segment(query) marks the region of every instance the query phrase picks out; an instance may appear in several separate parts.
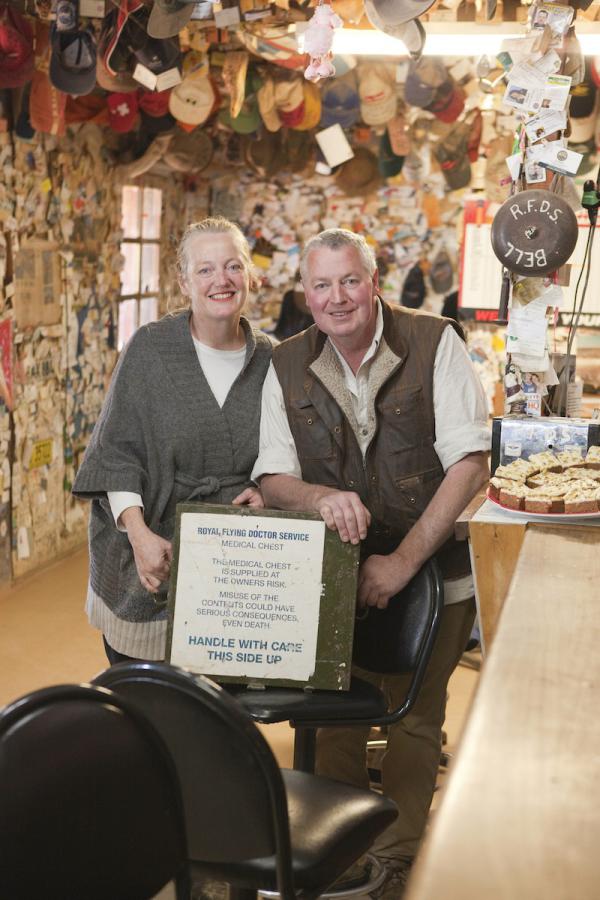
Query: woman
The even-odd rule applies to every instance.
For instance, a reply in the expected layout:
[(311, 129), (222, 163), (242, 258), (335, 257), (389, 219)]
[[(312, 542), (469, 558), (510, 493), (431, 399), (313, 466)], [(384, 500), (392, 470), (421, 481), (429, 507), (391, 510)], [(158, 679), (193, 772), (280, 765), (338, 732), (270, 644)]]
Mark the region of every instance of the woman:
[(110, 663), (128, 659), (165, 659), (167, 613), (165, 606), (171, 562), (176, 503), (196, 499), (212, 503), (262, 505), (260, 494), (248, 481), (258, 450), (261, 388), (271, 357), (271, 341), (265, 334), (254, 331), (241, 314), (253, 281), (249, 248), (240, 228), (223, 218), (209, 218), (187, 227), (177, 253), (179, 286), (190, 308), (139, 328), (119, 358), (107, 397), (73, 487), (74, 496), (92, 501), (89, 531), (90, 573), (86, 609), (91, 625), (101, 630)]

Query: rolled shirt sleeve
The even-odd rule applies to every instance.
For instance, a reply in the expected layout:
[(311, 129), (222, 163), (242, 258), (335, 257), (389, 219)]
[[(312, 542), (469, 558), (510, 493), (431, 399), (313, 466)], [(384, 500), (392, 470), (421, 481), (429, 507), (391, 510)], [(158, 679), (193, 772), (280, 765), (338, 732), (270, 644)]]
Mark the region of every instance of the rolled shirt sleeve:
[(301, 479), (301, 469), (287, 415), (281, 386), (272, 363), (271, 362), (263, 385), (261, 411), (259, 453), (251, 474), (251, 479), (256, 480), (266, 474), (285, 474)]
[(123, 532), (128, 531), (123, 525), (119, 524), (119, 518), (121, 514), (125, 509), (136, 506), (143, 508), (143, 503), (141, 495), (133, 492), (123, 491), (108, 491), (107, 496), (116, 527)]
[(446, 327), (439, 344), (434, 365), (434, 408), (436, 433), (435, 450), (445, 471), (469, 453), (489, 451), (491, 438), (488, 423), (488, 406), (485, 392), (463, 342), (452, 327)]

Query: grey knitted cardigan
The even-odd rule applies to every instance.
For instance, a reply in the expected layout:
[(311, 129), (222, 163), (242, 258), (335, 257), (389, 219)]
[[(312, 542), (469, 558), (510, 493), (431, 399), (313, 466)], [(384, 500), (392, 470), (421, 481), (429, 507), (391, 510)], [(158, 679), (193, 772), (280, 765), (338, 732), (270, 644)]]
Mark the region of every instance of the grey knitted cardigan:
[(106, 494), (110, 491), (129, 491), (142, 494), (145, 523), (156, 533), (171, 540), (174, 530), (176, 503), (194, 499), (217, 503), (229, 503), (249, 482), (249, 476), (258, 452), (261, 390), (271, 357), (271, 341), (266, 335), (254, 331), (245, 319), (241, 319), (246, 339), (246, 355), (243, 368), (220, 409), (200, 366), (189, 327), (189, 311), (141, 327), (121, 354), (102, 410), (74, 483), (73, 495), (92, 501), (89, 529), (90, 586), (119, 619), (143, 623), (166, 617), (167, 584), (161, 585), (158, 595), (151, 595), (141, 587), (127, 534), (116, 529)]

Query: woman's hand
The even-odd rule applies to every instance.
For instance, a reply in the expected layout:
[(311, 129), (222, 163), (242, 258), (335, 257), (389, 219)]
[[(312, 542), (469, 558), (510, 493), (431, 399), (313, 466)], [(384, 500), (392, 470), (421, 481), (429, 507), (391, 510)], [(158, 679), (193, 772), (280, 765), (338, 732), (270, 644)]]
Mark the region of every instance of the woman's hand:
[(130, 541), (133, 550), (136, 567), (142, 586), (151, 593), (156, 593), (161, 583), (168, 579), (170, 572), (172, 557), (172, 546), (170, 542), (156, 534), (146, 527), (145, 532), (137, 533), (134, 541), (130, 535)]
[(144, 523), (141, 507), (129, 507), (122, 512), (120, 520), (127, 531), (128, 538), (132, 547), (137, 571), (142, 586), (151, 593), (157, 593), (161, 583), (169, 577), (172, 558), (172, 546), (170, 542), (156, 534)]
[(259, 488), (255, 487), (250, 487), (246, 489), (232, 500), (232, 505), (247, 505), (256, 508), (264, 508), (265, 504)]

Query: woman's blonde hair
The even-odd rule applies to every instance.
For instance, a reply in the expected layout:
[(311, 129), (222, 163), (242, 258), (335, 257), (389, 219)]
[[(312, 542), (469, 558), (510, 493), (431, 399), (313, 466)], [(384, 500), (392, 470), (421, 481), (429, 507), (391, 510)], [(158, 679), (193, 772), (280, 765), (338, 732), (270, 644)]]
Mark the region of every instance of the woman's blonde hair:
[(189, 225), (183, 234), (178, 246), (176, 256), (177, 273), (180, 280), (187, 276), (187, 247), (191, 239), (196, 235), (211, 234), (230, 234), (239, 252), (250, 280), (251, 289), (255, 289), (257, 285), (257, 279), (251, 258), (250, 249), (246, 238), (238, 225), (223, 217), (217, 216), (207, 218)]

